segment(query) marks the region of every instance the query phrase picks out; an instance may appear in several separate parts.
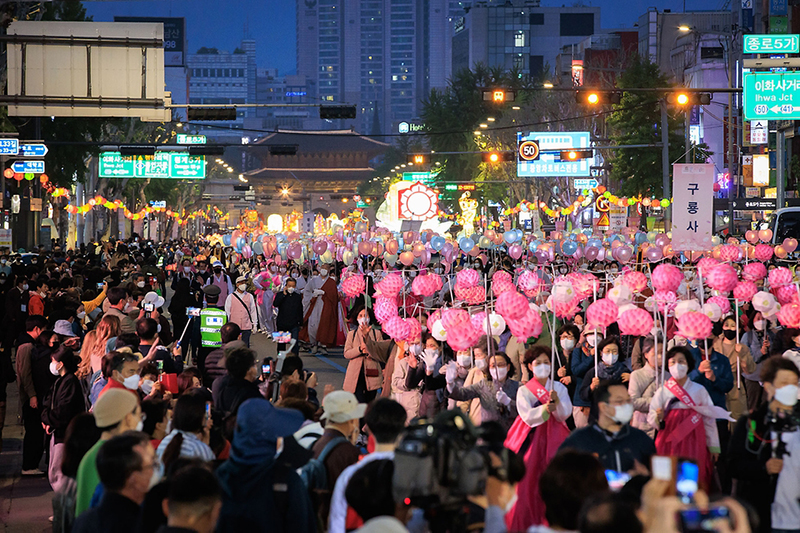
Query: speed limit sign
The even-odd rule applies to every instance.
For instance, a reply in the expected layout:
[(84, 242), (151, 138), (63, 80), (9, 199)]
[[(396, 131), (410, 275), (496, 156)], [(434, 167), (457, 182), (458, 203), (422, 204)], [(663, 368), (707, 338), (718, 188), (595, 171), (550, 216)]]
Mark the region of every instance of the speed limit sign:
[(523, 142), (519, 146), (519, 155), (520, 159), (528, 161), (538, 159), (539, 155), (539, 146), (537, 142), (528, 140)]

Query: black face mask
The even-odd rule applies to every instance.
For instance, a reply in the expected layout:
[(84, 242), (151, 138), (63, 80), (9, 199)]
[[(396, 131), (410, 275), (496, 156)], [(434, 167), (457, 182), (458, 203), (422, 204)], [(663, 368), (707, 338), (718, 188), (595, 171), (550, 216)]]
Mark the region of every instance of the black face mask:
[(220, 268), (214, 268), (214, 272), (217, 274), (220, 274), (222, 271), (222, 269)]
[(736, 331), (734, 330), (724, 330), (723, 333), (724, 335), (727, 340), (731, 340), (735, 339), (736, 335)]

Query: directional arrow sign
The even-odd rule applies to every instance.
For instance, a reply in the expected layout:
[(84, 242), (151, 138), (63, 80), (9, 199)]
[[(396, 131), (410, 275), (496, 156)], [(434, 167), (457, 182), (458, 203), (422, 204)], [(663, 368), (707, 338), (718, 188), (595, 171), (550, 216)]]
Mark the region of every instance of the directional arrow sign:
[(574, 179), (574, 188), (579, 190), (588, 189), (595, 189), (598, 185), (598, 181), (595, 179)]
[(744, 114), (746, 120), (791, 120), (800, 119), (800, 73), (796, 72), (768, 73), (764, 72), (750, 72), (744, 74), (743, 92)]
[(0, 138), (0, 155), (12, 155), (16, 156), (19, 151), (19, 144), (18, 139), (6, 138)]
[(19, 153), (18, 155), (26, 157), (44, 157), (48, 153), (48, 149), (46, 145), (42, 143), (36, 144), (23, 144), (19, 146)]
[(41, 174), (45, 172), (45, 165), (44, 161), (38, 160), (31, 160), (29, 161), (17, 161), (12, 164), (12, 170), (16, 173), (28, 173)]

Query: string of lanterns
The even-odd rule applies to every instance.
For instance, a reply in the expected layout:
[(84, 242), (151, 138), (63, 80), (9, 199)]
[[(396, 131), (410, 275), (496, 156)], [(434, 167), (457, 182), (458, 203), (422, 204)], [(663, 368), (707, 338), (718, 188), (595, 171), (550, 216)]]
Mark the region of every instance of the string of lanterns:
[[(659, 199), (655, 197), (644, 197), (641, 195), (628, 197), (615, 195), (606, 190), (605, 186), (600, 185), (592, 189), (584, 189), (582, 192), (571, 205), (561, 208), (552, 209), (543, 201), (539, 203), (539, 207), (545, 214), (551, 218), (557, 218), (570, 215), (580, 206), (588, 207), (592, 200), (588, 197), (589, 193), (593, 193), (596, 197), (602, 197), (606, 199), (610, 205), (616, 205), (622, 207), (634, 206), (639, 203), (646, 207), (665, 208), (671, 204), (671, 199), (667, 198)], [(519, 212), (520, 205), (525, 204), (529, 210), (533, 204), (529, 202), (523, 201), (514, 208), (510, 209), (508, 214), (515, 214)]]
[[(177, 211), (164, 207), (145, 206), (137, 212), (133, 212), (123, 205), (123, 201), (119, 199), (112, 201), (105, 198), (100, 195), (97, 195), (89, 200), (87, 204), (80, 206), (70, 204), (65, 207), (66, 212), (74, 215), (79, 214), (87, 214), (93, 207), (101, 206), (111, 210), (116, 210), (121, 209), (125, 217), (131, 220), (137, 221), (152, 213), (163, 213), (168, 217), (174, 218), (179, 225), (185, 225), (191, 220), (198, 218), (210, 219), (212, 210), (217, 217), (219, 222), (227, 221), (230, 217), (230, 213), (225, 213), (216, 206), (209, 206), (205, 209), (199, 209), (187, 214), (185, 210)], [(60, 196), (69, 196), (66, 192)]]

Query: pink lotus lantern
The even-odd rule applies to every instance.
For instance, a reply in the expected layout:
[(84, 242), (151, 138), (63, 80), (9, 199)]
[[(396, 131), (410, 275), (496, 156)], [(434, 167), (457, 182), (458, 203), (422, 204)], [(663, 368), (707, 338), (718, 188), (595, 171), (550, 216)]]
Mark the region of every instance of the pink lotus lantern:
[(481, 311), (470, 316), (470, 320), (473, 326), (480, 331), (485, 334), (486, 333), (487, 323), (486, 325), (487, 316), (485, 311)]
[(715, 290), (726, 292), (733, 290), (738, 282), (738, 276), (735, 268), (727, 264), (720, 264), (709, 272), (706, 281), (709, 287)]
[(785, 285), (773, 290), (772, 291), (776, 296), (779, 303), (783, 305), (789, 303), (793, 301), (797, 295), (797, 286), (790, 284), (789, 285)]
[(800, 305), (793, 303), (789, 304), (783, 305), (777, 315), (779, 322), (784, 326), (788, 328), (796, 328), (800, 327)]
[(421, 325), (419, 323), (416, 318), (406, 318), (405, 321), (409, 327), (409, 332), (406, 338), (408, 340), (413, 340), (421, 337), (422, 331)]
[(469, 315), (467, 311), (460, 309), (449, 309), (442, 312), (442, 325), (448, 330), (454, 329), (459, 325), (469, 321)]
[(654, 323), (652, 316), (646, 310), (639, 308), (634, 308), (624, 312), (618, 317), (617, 322), (619, 326), (621, 334), (625, 335), (644, 336), (650, 334)]
[(387, 323), (390, 319), (398, 316), (398, 308), (394, 299), (384, 298), (377, 298), (375, 302), (373, 310), (377, 320), (381, 324)]
[(743, 302), (750, 301), (753, 297), (758, 291), (756, 284), (751, 281), (744, 280), (738, 283), (733, 291), (734, 298), (738, 300)]
[(596, 301), (589, 305), (586, 312), (586, 319), (587, 325), (593, 328), (602, 329), (606, 328), (616, 320), (618, 315), (618, 306), (608, 299), (605, 298), (596, 300)]
[(704, 314), (696, 312), (689, 312), (682, 315), (678, 322), (678, 334), (687, 339), (694, 340), (701, 340), (709, 338), (712, 333), (712, 323), (708, 316)]
[(622, 277), (622, 284), (626, 286), (635, 293), (641, 292), (647, 285), (647, 277), (644, 273), (636, 271), (628, 271)]
[(463, 269), (457, 273), (456, 278), (456, 284), (465, 287), (472, 287), (477, 285), (480, 281), (480, 275), (477, 270), (471, 269)]
[(698, 263), (698, 271), (703, 277), (707, 277), (714, 268), (719, 265), (719, 261), (711, 257), (703, 257)]
[(676, 266), (669, 264), (661, 264), (654, 269), (652, 273), (652, 281), (653, 285), (656, 290), (670, 291), (675, 292), (678, 288), (684, 279), (683, 273)]
[(376, 285), (376, 287), (384, 297), (391, 298), (397, 296), (403, 288), (403, 281), (400, 275), (392, 272)]
[(675, 292), (671, 291), (658, 290), (654, 293), (653, 297), (658, 306), (658, 310), (662, 313), (671, 311), (674, 307), (677, 301), (677, 296)]
[(492, 284), (492, 290), (495, 296), (498, 297), (502, 294), (506, 292), (512, 292), (516, 291), (515, 287), (512, 282), (501, 279), (502, 280), (494, 280)]
[(520, 319), (526, 314), (529, 308), (527, 298), (516, 291), (508, 291), (503, 293), (497, 298), (496, 305), (497, 312), (503, 316), (506, 321)]
[(707, 303), (714, 303), (718, 305), (723, 315), (727, 314), (731, 311), (731, 307), (730, 303), (728, 299), (722, 296), (713, 296), (707, 300)]
[(523, 291), (525, 295), (532, 298), (538, 295), (541, 286), (540, 279), (534, 271), (526, 270), (519, 276), (518, 283), (519, 289)]
[(362, 294), (366, 288), (366, 283), (363, 275), (355, 275), (349, 277), (342, 282), (342, 290), (349, 298), (354, 298)]
[(422, 275), (415, 277), (412, 283), (412, 292), (414, 295), (428, 297), (426, 296), (431, 296), (436, 293), (438, 284), (437, 281), (440, 277), (433, 275)]
[(740, 250), (738, 246), (730, 244), (721, 247), (720, 254), (720, 260), (727, 262), (733, 262), (737, 260), (740, 254)]
[(543, 326), (539, 313), (531, 308), (528, 311), (521, 319), (508, 320), (508, 325), (511, 332), (519, 341), (524, 343), (529, 338), (534, 338), (539, 336), (542, 332)]
[(472, 346), (477, 343), (480, 338), (481, 334), (480, 330), (474, 327), (469, 320), (461, 324), (456, 327), (449, 330), (447, 336), (447, 342), (454, 350), (459, 351), (467, 350)]
[(765, 244), (759, 244), (755, 246), (755, 250), (754, 254), (756, 259), (761, 262), (765, 262), (771, 260), (773, 253), (773, 249), (771, 245)]
[(411, 327), (403, 318), (396, 316), (391, 318), (382, 325), (382, 330), (394, 340), (397, 341), (402, 341), (407, 339), (411, 331)]
[(779, 267), (772, 270), (769, 274), (769, 283), (771, 288), (775, 289), (792, 283), (793, 279), (792, 272), (787, 268), (783, 267)]
[(429, 331), (433, 331), (433, 325), (436, 321), (441, 320), (442, 316), (442, 309), (437, 309), (428, 316), (427, 325)]
[(513, 279), (511, 275), (506, 271), (502, 270), (498, 270), (493, 274), (492, 279), (493, 282), (504, 281), (511, 283), (513, 283)]
[(469, 305), (477, 305), (485, 302), (486, 298), (486, 291), (484, 287), (479, 285), (471, 288), (468, 296), (466, 300)]
[(742, 276), (745, 280), (754, 282), (762, 279), (767, 276), (767, 270), (764, 264), (757, 262), (752, 262), (747, 264), (743, 268), (743, 272)]

